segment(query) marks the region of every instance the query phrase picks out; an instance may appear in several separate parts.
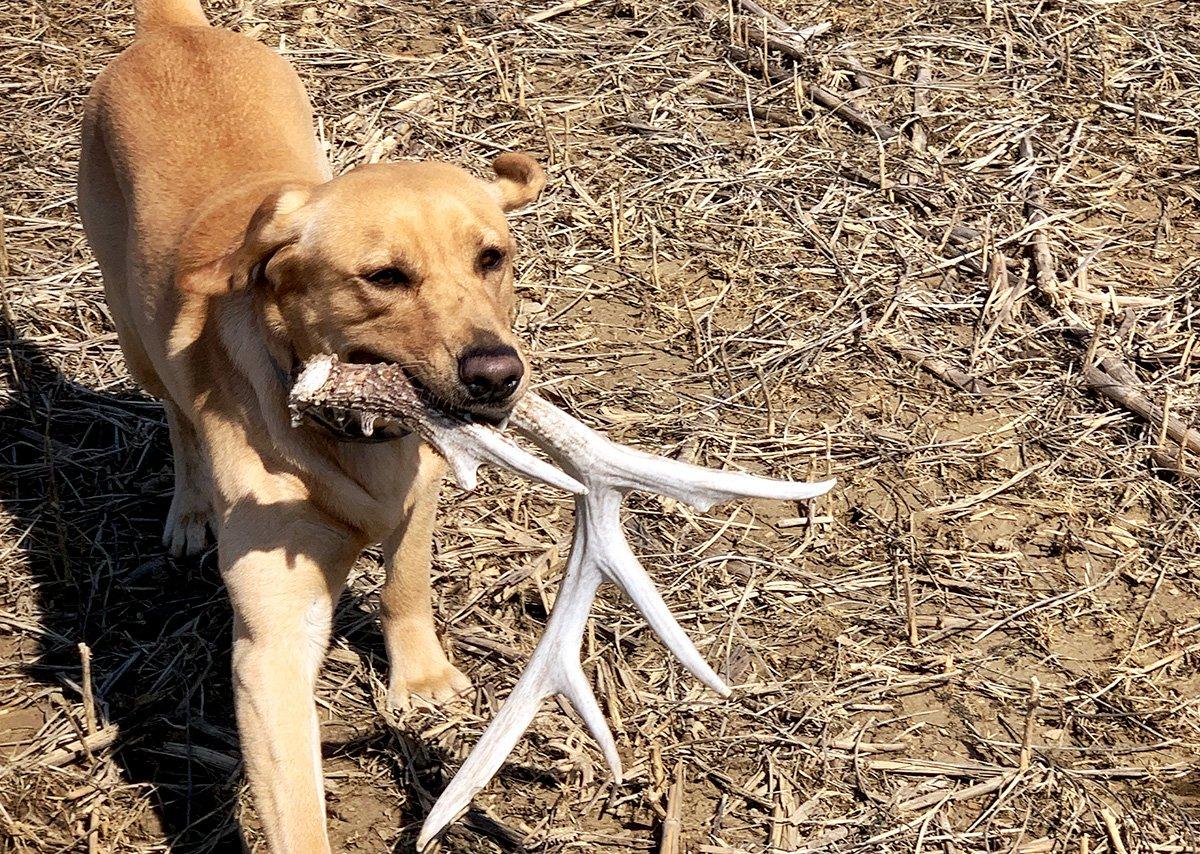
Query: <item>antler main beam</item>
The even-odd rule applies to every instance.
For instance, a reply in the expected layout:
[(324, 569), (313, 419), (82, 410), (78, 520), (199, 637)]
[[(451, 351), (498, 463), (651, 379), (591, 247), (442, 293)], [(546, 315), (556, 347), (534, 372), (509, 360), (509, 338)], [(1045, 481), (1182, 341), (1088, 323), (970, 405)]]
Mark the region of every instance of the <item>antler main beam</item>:
[(566, 475), (523, 451), (495, 429), (454, 419), (426, 407), (415, 393), (400, 369), (387, 366), (342, 365), (328, 359), (313, 362), (297, 380), (291, 399), (299, 411), (308, 406), (333, 406), (396, 418), (420, 431), (448, 460), (461, 486), (473, 489), (478, 463), (489, 461), (575, 493), (576, 525), (566, 572), (545, 631), (513, 691), (429, 813), (416, 845), (422, 850), (467, 808), (472, 798), (492, 778), (534, 718), (545, 698), (559, 693), (570, 702), (595, 737), (617, 782), (622, 778), (621, 763), (611, 734), (580, 664), (580, 650), (586, 622), (599, 586), (605, 580), (613, 581), (637, 607), (652, 628), (692, 674), (724, 697), (731, 690), (705, 661), (671, 613), (651, 579), (628, 545), (620, 520), (620, 506), (626, 492), (641, 491), (672, 497), (704, 511), (720, 501), (741, 497), (804, 500), (826, 493), (836, 482), (800, 483), (709, 469), (648, 454), (616, 444), (534, 394), (525, 394), (514, 410), (509, 422), (533, 441), (566, 471)]

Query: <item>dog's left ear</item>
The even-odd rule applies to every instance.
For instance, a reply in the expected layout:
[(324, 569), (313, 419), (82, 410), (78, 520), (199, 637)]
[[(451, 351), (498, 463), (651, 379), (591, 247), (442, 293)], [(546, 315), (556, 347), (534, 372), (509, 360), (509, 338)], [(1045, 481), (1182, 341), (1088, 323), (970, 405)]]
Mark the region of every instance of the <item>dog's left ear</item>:
[(489, 185), (489, 189), (499, 205), (506, 212), (518, 209), (532, 202), (540, 195), (546, 184), (546, 177), (542, 167), (531, 157), (525, 153), (510, 152), (501, 155), (493, 160), (492, 167), (497, 176), (496, 181)]

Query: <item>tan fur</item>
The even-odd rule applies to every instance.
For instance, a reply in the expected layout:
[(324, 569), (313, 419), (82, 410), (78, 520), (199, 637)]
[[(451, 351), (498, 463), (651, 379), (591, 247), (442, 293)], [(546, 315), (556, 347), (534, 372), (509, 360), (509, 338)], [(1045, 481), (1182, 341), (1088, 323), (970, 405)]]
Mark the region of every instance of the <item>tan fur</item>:
[[(97, 79), (85, 109), (79, 181), (79, 210), (103, 274), (106, 294), (130, 371), (149, 392), (164, 399), (176, 464), (176, 486), (164, 542), (176, 553), (200, 551), (210, 527), (218, 536), (220, 566), (235, 609), (234, 674), (237, 714), (249, 778), (272, 851), (328, 852), (313, 687), (329, 636), (332, 611), (352, 562), (369, 542), (385, 544), (387, 577), (382, 594), (382, 623), (390, 664), (389, 694), (399, 704), (415, 693), (438, 701), (468, 688), (467, 679), (449, 663), (434, 632), (429, 576), (430, 542), (443, 463), (413, 437), (374, 445), (341, 442), (318, 428), (289, 426), (284, 376), (297, 360), (318, 353), (361, 354), (395, 361), (449, 406), (468, 406), (455, 366), (457, 356), (480, 340), (513, 346), (512, 240), (502, 213), (534, 200), (545, 184), (542, 170), (524, 154), (497, 157), (492, 184), (443, 163), (366, 165), (334, 179), (312, 130), (312, 110), (298, 77), (281, 57), (245, 37), (209, 27), (196, 0), (138, 0), (138, 38)], [(410, 277), (405, 287), (382, 287), (363, 276), (393, 265)], [(504, 251), (503, 262), (491, 271), (479, 259), (488, 247)]]

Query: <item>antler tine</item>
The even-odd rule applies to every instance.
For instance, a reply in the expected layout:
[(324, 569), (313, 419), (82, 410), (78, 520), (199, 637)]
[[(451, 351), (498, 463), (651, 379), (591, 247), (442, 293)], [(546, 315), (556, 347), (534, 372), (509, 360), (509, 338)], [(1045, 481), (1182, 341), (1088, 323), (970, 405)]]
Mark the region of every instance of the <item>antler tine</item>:
[(725, 682), (712, 670), (672, 614), (648, 574), (628, 545), (619, 519), (622, 493), (636, 489), (668, 495), (702, 508), (732, 497), (810, 498), (826, 492), (836, 481), (809, 484), (778, 481), (746, 474), (715, 471), (638, 452), (612, 442), (534, 394), (527, 394), (514, 411), (511, 422), (587, 486), (587, 493), (576, 496), (576, 530), (566, 572), (547, 628), (511, 695), (430, 812), (417, 843), (421, 850), (467, 807), (472, 797), (487, 784), (531, 723), (545, 697), (558, 692), (567, 697), (599, 743), (618, 783), (622, 770), (612, 737), (580, 666), (579, 655), (583, 631), (601, 580), (612, 579), (638, 608), (652, 628), (692, 674), (724, 697), (731, 693)]
[(466, 491), (473, 491), (477, 484), (477, 469), (482, 462), (489, 462), (530, 478), (575, 494), (586, 493), (586, 487), (576, 479), (529, 453), (494, 429), (479, 423), (458, 422), (439, 418), (422, 431), (422, 436), (433, 445), (449, 463), (459, 486)]
[(676, 620), (648, 573), (630, 549), (623, 537), (609, 544), (606, 576), (615, 582), (640, 611), (650, 627), (693, 676), (723, 697), (728, 697), (732, 692), (728, 684), (715, 673)]
[(428, 814), (417, 841), (417, 850), (423, 850), (448, 825), (457, 819), (468, 807), (473, 798), (497, 772), (531, 723), (546, 698), (557, 693), (565, 696), (580, 716), (599, 745), (616, 781), (620, 782), (623, 775), (621, 762), (605, 718), (581, 668), (579, 656), (583, 635), (593, 602), (603, 575), (587, 558), (587, 548), (580, 542), (587, 537), (587, 529), (582, 525), (577, 528), (568, 568), (546, 629), (520, 678), (500, 710)]
[(535, 394), (528, 394), (522, 399), (512, 419), (515, 426), (546, 451), (565, 469), (584, 481), (595, 480), (622, 491), (644, 491), (676, 498), (704, 511), (721, 501), (737, 498), (763, 498), (779, 500), (804, 500), (824, 494), (836, 484), (836, 478), (814, 483), (779, 480), (744, 473), (715, 470), (642, 452), (613, 442)]

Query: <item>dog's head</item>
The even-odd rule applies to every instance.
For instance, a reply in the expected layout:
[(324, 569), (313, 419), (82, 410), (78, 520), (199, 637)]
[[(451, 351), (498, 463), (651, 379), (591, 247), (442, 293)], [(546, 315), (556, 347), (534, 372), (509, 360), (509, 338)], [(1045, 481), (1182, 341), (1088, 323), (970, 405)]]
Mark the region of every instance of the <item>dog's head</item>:
[(266, 200), (253, 217), (234, 265), (234, 276), (262, 289), (268, 322), (301, 360), (317, 354), (332, 354), (351, 362), (391, 362), (402, 366), (418, 388), (444, 408), (500, 419), (511, 409), (527, 382), (526, 359), (511, 328), (514, 315), (513, 267), (514, 245), (504, 214), (535, 200), (546, 183), (542, 169), (527, 155), (510, 153), (494, 160), (495, 181), (485, 182), (454, 166), (434, 162), (365, 165), (315, 188), (284, 189)]

